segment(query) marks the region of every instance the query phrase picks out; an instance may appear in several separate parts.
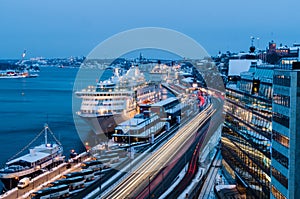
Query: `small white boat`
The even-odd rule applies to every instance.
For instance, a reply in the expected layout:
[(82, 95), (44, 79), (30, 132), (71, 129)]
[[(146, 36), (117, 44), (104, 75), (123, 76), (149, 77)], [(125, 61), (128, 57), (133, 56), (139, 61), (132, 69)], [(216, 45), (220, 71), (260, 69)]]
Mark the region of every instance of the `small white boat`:
[[(45, 135), (45, 143), (42, 144), (29, 149), (29, 153), (24, 155), (20, 157), (15, 158), (7, 162), (5, 167), (0, 170), (0, 179), (4, 185), (6, 189), (11, 189), (14, 187), (16, 187), (19, 180), (25, 177), (33, 177), (38, 175), (42, 173), (44, 169), (56, 166), (64, 161), (64, 156), (62, 156), (63, 150), (60, 142), (56, 139), (54, 135), (50, 130), (47, 124), (46, 124), (43, 131), (40, 132), (33, 141), (44, 133)], [(48, 132), (50, 132), (57, 143), (49, 143), (47, 136)], [(32, 144), (32, 142), (23, 149), (29, 148), (27, 147)], [(17, 155), (24, 151), (20, 151)]]

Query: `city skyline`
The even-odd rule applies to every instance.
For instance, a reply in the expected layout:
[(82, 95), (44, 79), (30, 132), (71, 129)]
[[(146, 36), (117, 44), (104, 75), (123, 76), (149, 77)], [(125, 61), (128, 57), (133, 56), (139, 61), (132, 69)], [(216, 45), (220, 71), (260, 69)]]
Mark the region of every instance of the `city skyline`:
[(5, 1), (1, 2), (0, 22), (2, 29), (0, 33), (0, 42), (3, 46), (0, 50), (0, 58), (20, 58), (22, 51), (27, 48), (27, 57), (35, 57), (39, 56), (50, 57), (87, 56), (89, 52), (104, 40), (120, 32), (135, 28), (146, 27), (159, 27), (172, 29), (180, 32), (194, 39), (199, 43), (212, 55), (229, 50), (234, 52), (242, 50), (247, 52), (251, 42), (250, 37), (253, 36), (257, 39), (253, 43), (260, 49), (264, 49), (269, 41), (273, 40), (279, 44), (290, 45), (296, 42), (300, 42), (299, 36), (300, 30), (295, 28), (295, 24), (299, 24), (300, 20), (297, 16), (297, 8), (300, 3), (295, 0), (280, 2), (267, 1), (261, 2), (257, 0), (245, 2), (234, 0), (224, 2), (215, 0), (204, 2), (191, 1), (187, 3), (176, 1), (169, 2), (163, 1), (140, 2), (135, 0), (130, 2), (118, 1), (80, 1), (75, 3), (69, 0), (63, 1), (40, 2), (36, 0), (32, 0), (21, 2)]

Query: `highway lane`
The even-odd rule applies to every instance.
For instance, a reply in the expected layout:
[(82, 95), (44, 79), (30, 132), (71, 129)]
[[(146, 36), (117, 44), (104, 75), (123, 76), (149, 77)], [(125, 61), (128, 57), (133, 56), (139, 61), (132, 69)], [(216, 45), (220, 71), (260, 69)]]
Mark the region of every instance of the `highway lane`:
[(190, 146), (191, 138), (195, 137), (195, 128), (196, 130), (206, 122), (215, 111), (216, 110), (212, 110), (212, 105), (210, 105), (202, 112), (192, 119), (189, 123), (179, 130), (177, 134), (172, 138), (163, 146), (157, 151), (137, 169), (117, 186), (116, 188), (109, 193), (102, 197), (107, 198), (129, 198), (135, 196), (148, 185), (149, 177), (156, 176), (160, 171), (160, 170), (166, 166), (166, 164), (170, 164), (175, 157), (181, 157), (184, 153)]
[[(222, 112), (223, 100), (219, 97), (215, 97), (217, 98), (212, 98), (213, 105), (216, 110), (216, 114), (213, 115), (211, 121), (209, 125), (203, 126), (199, 130), (204, 132), (199, 132), (198, 135), (199, 138), (194, 142), (198, 145), (194, 148), (192, 147), (190, 148), (195, 150), (194, 151), (190, 159), (189, 164), (189, 168), (183, 179), (181, 181), (167, 197), (168, 198), (177, 198), (187, 187), (190, 183), (194, 177), (198, 169), (198, 160), (199, 154), (207, 144), (211, 137), (212, 136), (223, 121)], [(153, 190), (155, 191), (151, 192), (151, 196), (155, 195), (155, 196), (163, 194), (161, 193), (163, 192), (158, 192), (163, 188), (161, 188), (157, 190)], [(189, 194), (195, 195), (198, 189), (198, 186), (194, 187), (196, 188)], [(180, 165), (177, 164), (175, 169), (177, 169), (181, 171), (183, 167), (180, 168)], [(172, 182), (168, 182), (164, 180), (164, 182), (162, 182), (160, 186), (166, 183), (168, 184), (172, 184)], [(206, 126), (210, 126), (208, 130)]]
[[(108, 172), (100, 179), (98, 179), (81, 191), (72, 196), (71, 198), (78, 199), (76, 198), (80, 199), (83, 198), (88, 195), (93, 195), (97, 196), (97, 193), (101, 198), (101, 193), (105, 192), (111, 186), (119, 179), (121, 178), (129, 172), (129, 168), (123, 171), (123, 167), (124, 168), (129, 164), (130, 160), (128, 158), (127, 160), (118, 166), (113, 168)], [(172, 126), (169, 132), (167, 132), (158, 137), (154, 144), (147, 147), (142, 148), (142, 150), (138, 152), (137, 156), (143, 156), (152, 155), (148, 153), (150, 153), (154, 152), (176, 133), (180, 126), (185, 125), (187, 121), (183, 117), (181, 125), (176, 125)], [(132, 166), (130, 167), (134, 167), (136, 164), (140, 164), (137, 162), (132, 162)], [(111, 178), (115, 178), (117, 180), (111, 180), (113, 181), (109, 182)], [(150, 148), (149, 152), (143, 153), (144, 152)]]
[(177, 198), (186, 188), (192, 180), (198, 170), (198, 159), (200, 151), (201, 146), (203, 143), (204, 137), (205, 137), (207, 132), (207, 128), (206, 128), (204, 133), (200, 134), (199, 136), (199, 140), (196, 142), (197, 144), (193, 152), (191, 160), (189, 163), (188, 171), (187, 172), (184, 177), (181, 181), (168, 196), (168, 198)]
[[(129, 172), (130, 168), (126, 169), (123, 169), (130, 164), (130, 159), (127, 159), (119, 165), (115, 167), (115, 166), (111, 168), (111, 170), (105, 173), (102, 174), (105, 174), (102, 178), (97, 180), (81, 191), (72, 196), (71, 198), (77, 199), (81, 199), (88, 195), (92, 193), (93, 197), (97, 196), (98, 194), (101, 198), (101, 194), (111, 187), (117, 180), (121, 178)], [(173, 135), (174, 135), (180, 126), (181, 125), (175, 125), (171, 127), (169, 132), (167, 132), (156, 139), (154, 144), (147, 147), (142, 148), (136, 155), (139, 156), (147, 156), (148, 153), (152, 153), (154, 151), (162, 145)], [(139, 164), (139, 161), (135, 161), (137, 162), (132, 162), (131, 168), (132, 167), (133, 167), (137, 164)], [(112, 182), (107, 183), (111, 178), (115, 178), (115, 180), (110, 181)], [(148, 150), (146, 149), (150, 149), (146, 154), (142, 153), (144, 152)], [(183, 123), (181, 124), (185, 124), (185, 123), (183, 118)]]
[[(171, 185), (185, 165), (189, 160), (189, 167), (187, 172), (188, 176), (193, 176), (197, 169), (196, 164), (197, 166), (198, 155), (200, 147), (208, 129), (208, 126), (211, 124), (209, 119), (198, 131), (195, 137), (191, 140), (188, 148), (183, 155), (179, 154), (173, 159), (174, 160), (159, 172), (164, 175), (158, 175), (149, 183), (148, 187), (141, 192), (136, 198), (146, 198), (149, 194), (149, 189), (152, 197), (159, 196), (165, 191), (163, 187), (168, 188), (163, 185)], [(177, 194), (182, 192), (190, 181), (189, 180), (191, 179), (186, 176), (182, 180), (186, 182), (180, 182), (180, 189), (175, 188), (175, 190), (171, 193)], [(169, 198), (175, 198), (173, 197), (168, 197)]]

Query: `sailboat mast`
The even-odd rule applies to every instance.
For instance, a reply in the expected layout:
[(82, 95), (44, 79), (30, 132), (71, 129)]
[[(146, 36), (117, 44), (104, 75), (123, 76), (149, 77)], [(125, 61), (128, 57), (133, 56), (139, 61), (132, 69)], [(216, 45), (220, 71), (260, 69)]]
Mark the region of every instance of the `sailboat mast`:
[(48, 124), (46, 124), (44, 125), (45, 137), (45, 146), (46, 146), (48, 142), (47, 139), (47, 134)]

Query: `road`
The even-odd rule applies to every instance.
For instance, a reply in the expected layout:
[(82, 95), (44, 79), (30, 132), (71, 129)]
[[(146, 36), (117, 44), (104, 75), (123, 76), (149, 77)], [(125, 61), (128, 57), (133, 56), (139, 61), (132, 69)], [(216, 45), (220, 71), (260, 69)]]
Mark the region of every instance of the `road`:
[[(193, 148), (193, 152), (190, 159), (188, 169), (185, 175), (178, 185), (176, 186), (170, 194), (168, 194), (167, 198), (178, 198), (185, 189), (189, 186), (191, 182), (194, 178), (198, 170), (198, 163), (199, 155), (203, 150), (203, 149), (216, 131), (217, 131), (217, 127), (219, 126), (222, 121), (222, 117), (220, 117), (220, 114), (222, 114), (222, 109), (219, 107), (222, 107), (222, 100), (219, 98), (214, 98), (212, 99), (214, 107), (217, 109), (216, 114), (212, 116), (211, 122), (209, 124), (209, 131), (206, 126), (202, 126), (199, 130), (200, 131), (197, 135), (198, 138), (195, 143), (197, 144), (195, 148), (191, 147), (192, 150)], [(190, 193), (185, 193), (188, 194), (190, 198), (196, 194), (198, 188), (197, 187), (197, 186), (193, 190), (189, 190)]]
[(198, 170), (198, 159), (200, 151), (202, 144), (207, 132), (207, 128), (206, 131), (202, 133), (199, 135), (199, 139), (195, 148), (193, 151), (192, 157), (190, 161), (189, 162), (189, 166), (187, 171), (184, 177), (180, 182), (168, 196), (168, 198), (178, 198), (178, 197), (186, 188), (190, 183)]
[(176, 163), (181, 158), (194, 142), (197, 135), (197, 129), (205, 124), (215, 112), (211, 104), (209, 106), (196, 116), (186, 125), (180, 129), (174, 137), (173, 137), (164, 145), (158, 150), (139, 167), (119, 184), (119, 185), (110, 192), (102, 198), (130, 198), (139, 196), (139, 197), (143, 198), (144, 196), (139, 195), (141, 191), (145, 190), (150, 183), (149, 190), (150, 196), (155, 187), (151, 186), (152, 184), (151, 177), (152, 179), (158, 175), (163, 177), (163, 175), (159, 175), (161, 171), (166, 167), (172, 168)]
[(214, 198), (214, 193), (213, 189), (218, 179), (217, 176), (219, 170), (221, 166), (221, 154), (219, 150), (214, 161), (210, 168), (209, 173), (208, 173), (202, 186), (202, 188), (198, 198), (200, 199), (209, 198)]

